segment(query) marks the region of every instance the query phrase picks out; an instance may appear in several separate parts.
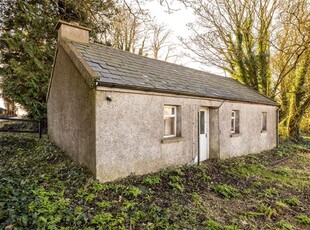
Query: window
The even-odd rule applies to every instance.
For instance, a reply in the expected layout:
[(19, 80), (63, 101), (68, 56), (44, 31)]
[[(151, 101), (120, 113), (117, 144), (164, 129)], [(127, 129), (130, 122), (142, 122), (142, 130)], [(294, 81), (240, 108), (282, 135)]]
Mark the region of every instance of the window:
[(175, 106), (164, 106), (164, 137), (175, 137), (177, 134), (177, 107)]
[(205, 111), (200, 111), (200, 134), (205, 134)]
[(262, 131), (267, 131), (267, 112), (262, 112)]
[(232, 110), (231, 115), (231, 132), (232, 134), (239, 133), (239, 111), (237, 110)]

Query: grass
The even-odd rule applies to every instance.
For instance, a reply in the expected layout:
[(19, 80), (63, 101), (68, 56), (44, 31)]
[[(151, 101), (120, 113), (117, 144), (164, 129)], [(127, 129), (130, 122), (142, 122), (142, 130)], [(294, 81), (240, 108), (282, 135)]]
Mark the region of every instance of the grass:
[(8, 228), (23, 229), (310, 229), (310, 143), (299, 145), (287, 142), (282, 143), (278, 149), (258, 154), (226, 160), (210, 160), (198, 166), (192, 165), (176, 168), (172, 168), (153, 174), (142, 176), (134, 176), (110, 183), (102, 184), (95, 180), (87, 169), (76, 165), (71, 159), (47, 140), (34, 138), (29, 135), (0, 135), (0, 229)]

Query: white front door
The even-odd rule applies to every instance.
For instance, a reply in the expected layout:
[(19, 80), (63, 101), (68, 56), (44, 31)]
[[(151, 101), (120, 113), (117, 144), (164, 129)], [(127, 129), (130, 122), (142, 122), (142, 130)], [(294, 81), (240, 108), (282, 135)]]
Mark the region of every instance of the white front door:
[(199, 160), (202, 161), (209, 159), (209, 109), (207, 108), (201, 108), (199, 112)]

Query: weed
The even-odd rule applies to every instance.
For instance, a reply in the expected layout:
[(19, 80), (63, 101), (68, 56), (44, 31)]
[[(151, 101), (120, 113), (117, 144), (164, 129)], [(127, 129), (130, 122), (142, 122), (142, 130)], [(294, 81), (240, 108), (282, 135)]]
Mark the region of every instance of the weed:
[(185, 175), (180, 168), (171, 168), (167, 170), (169, 171), (168, 172), (171, 174), (177, 175), (182, 177), (183, 176)]
[(97, 196), (97, 195), (90, 193), (92, 194), (88, 194), (85, 198), (85, 201), (88, 203), (94, 202), (93, 201)]
[(181, 180), (181, 179), (178, 175), (176, 176), (169, 176), (169, 178), (171, 181), (177, 183), (175, 182), (180, 182)]
[(192, 195), (193, 200), (199, 202), (201, 201), (201, 197), (200, 196), (197, 192), (193, 192)]
[(160, 184), (161, 180), (160, 177), (155, 175), (156, 176), (148, 176), (145, 178), (144, 179), (142, 182), (142, 184), (152, 186)]
[[(28, 205), (28, 210), (32, 213), (32, 219), (36, 220), (38, 228), (45, 228), (48, 222), (48, 226), (55, 226), (59, 223), (66, 217), (62, 215), (63, 211), (68, 208), (70, 204), (69, 200), (63, 198), (55, 199), (57, 193), (53, 191), (48, 191), (43, 188), (41, 188), (32, 191), (35, 196), (34, 200)], [(26, 223), (28, 221), (26, 215), (22, 216), (22, 221)], [(61, 193), (60, 196), (63, 196), (63, 193)]]
[(239, 228), (235, 225), (227, 225), (229, 226), (224, 226), (224, 230), (239, 230)]
[(131, 186), (127, 188), (123, 193), (125, 196), (129, 197), (133, 197), (135, 198), (142, 193), (140, 189), (139, 188), (134, 186)]
[(290, 207), (285, 203), (281, 201), (276, 201), (275, 205), (282, 208), (287, 209)]
[(291, 176), (292, 174), (290, 169), (286, 167), (278, 167), (271, 170), (271, 171), (279, 175), (284, 176)]
[(239, 190), (231, 186), (223, 184), (224, 185), (217, 185), (213, 186), (213, 190), (217, 193), (224, 197), (226, 199), (237, 197), (240, 195), (238, 191)]
[(277, 214), (277, 211), (269, 206), (261, 205), (259, 209), (260, 212), (264, 214), (264, 216), (268, 218), (269, 219)]
[(206, 182), (211, 181), (212, 178), (203, 172), (199, 173), (198, 175), (202, 180)]
[(124, 205), (121, 210), (126, 212), (130, 209), (136, 206), (138, 204), (136, 202), (126, 201), (125, 200)]
[(302, 203), (301, 202), (298, 198), (294, 197), (293, 197), (286, 199), (283, 201), (291, 206), (298, 206)]
[(285, 221), (284, 220), (280, 220), (282, 221), (277, 222), (275, 226), (277, 230), (293, 230), (295, 229), (294, 226), (293, 226)]
[(277, 214), (277, 211), (269, 206), (261, 205), (257, 211), (255, 212), (249, 212), (245, 213), (246, 215), (251, 217), (260, 216), (264, 216), (264, 217), (269, 219)]
[(112, 206), (110, 202), (108, 201), (100, 201), (102, 202), (97, 202), (96, 205), (101, 208), (110, 208)]
[(95, 182), (93, 186), (92, 187), (93, 191), (97, 192), (102, 191), (104, 191), (108, 189), (108, 185), (107, 184), (103, 184), (98, 182), (96, 184)]
[(78, 198), (83, 198), (88, 195), (88, 191), (86, 189), (82, 188), (80, 188), (79, 190), (78, 188), (77, 194), (75, 196)]
[(278, 191), (274, 188), (268, 188), (270, 189), (266, 189), (261, 192), (260, 192), (257, 194), (261, 197), (271, 198), (278, 195)]
[(301, 224), (308, 226), (310, 226), (310, 218), (304, 215), (301, 215), (296, 217)]
[(182, 184), (175, 182), (177, 183), (169, 183), (169, 186), (173, 188), (174, 189), (176, 189), (180, 191), (181, 192), (185, 191), (184, 190), (184, 186)]
[(255, 182), (251, 182), (253, 183), (251, 184), (254, 188), (258, 188), (261, 187), (262, 183), (259, 181), (253, 181)]
[(146, 218), (147, 214), (141, 211), (136, 211), (132, 217), (130, 217), (130, 227), (131, 225), (130, 229), (136, 229), (136, 225), (141, 219)]
[(100, 213), (102, 214), (98, 214), (93, 217), (91, 221), (91, 224), (104, 225), (105, 225), (110, 222), (113, 218), (113, 215), (110, 213)]
[(221, 230), (223, 228), (222, 225), (213, 220), (208, 220), (203, 222), (202, 221), (202, 225), (206, 227), (208, 228), (206, 229), (215, 230)]

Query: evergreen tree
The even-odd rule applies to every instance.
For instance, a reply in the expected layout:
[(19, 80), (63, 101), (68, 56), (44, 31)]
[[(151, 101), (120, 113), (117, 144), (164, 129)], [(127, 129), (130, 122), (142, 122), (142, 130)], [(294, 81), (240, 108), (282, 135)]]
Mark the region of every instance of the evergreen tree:
[(0, 57), (0, 74), (3, 80), (3, 95), (8, 98), (22, 105), (28, 112), (30, 117), (39, 118), (46, 118), (46, 94), (51, 73), (56, 42), (56, 35), (55, 27), (59, 19), (77, 22), (92, 29), (91, 35), (95, 40), (95, 35), (99, 32), (103, 32), (108, 26), (108, 19), (115, 11), (113, 0), (100, 1), (102, 0), (82, 0), (78, 1), (66, 0), (1, 0), (0, 11), (0, 48), (1, 52)]

